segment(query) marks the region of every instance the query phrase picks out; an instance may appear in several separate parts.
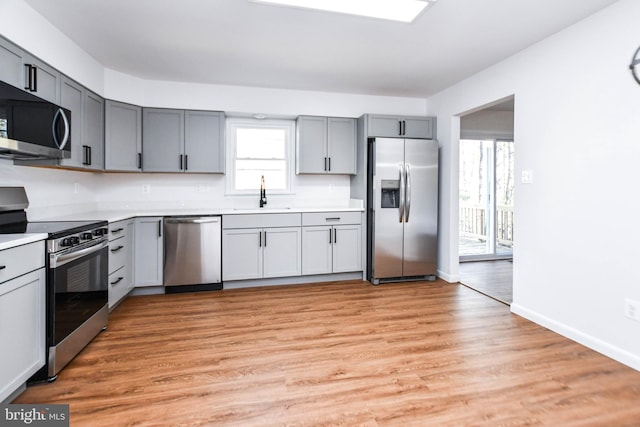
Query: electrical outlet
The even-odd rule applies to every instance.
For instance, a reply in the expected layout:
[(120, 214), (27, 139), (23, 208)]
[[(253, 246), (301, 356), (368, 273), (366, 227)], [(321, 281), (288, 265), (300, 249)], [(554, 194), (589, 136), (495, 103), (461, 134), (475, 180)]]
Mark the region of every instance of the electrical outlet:
[(150, 193), (150, 185), (148, 184), (144, 184), (142, 187), (142, 192), (146, 194)]
[(196, 192), (199, 193), (204, 193), (209, 192), (209, 186), (205, 184), (197, 184), (196, 187)]
[(632, 300), (628, 298), (625, 298), (625, 316), (629, 318), (640, 322), (640, 302)]
[(523, 170), (521, 176), (521, 181), (524, 185), (525, 184), (533, 183), (533, 171), (531, 170)]

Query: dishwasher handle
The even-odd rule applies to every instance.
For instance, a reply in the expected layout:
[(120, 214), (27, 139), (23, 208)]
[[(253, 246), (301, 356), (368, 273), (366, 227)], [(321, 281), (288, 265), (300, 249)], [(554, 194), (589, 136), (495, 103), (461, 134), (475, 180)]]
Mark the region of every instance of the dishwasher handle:
[(179, 218), (165, 218), (165, 222), (171, 224), (196, 224), (215, 223), (219, 223), (222, 217), (218, 216), (216, 217), (201, 217)]

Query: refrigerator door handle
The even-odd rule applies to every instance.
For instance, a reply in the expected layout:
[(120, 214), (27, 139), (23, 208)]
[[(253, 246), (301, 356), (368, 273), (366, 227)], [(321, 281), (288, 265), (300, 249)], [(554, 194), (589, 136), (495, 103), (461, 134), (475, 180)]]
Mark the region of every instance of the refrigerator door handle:
[(399, 193), (399, 222), (402, 223), (405, 211), (405, 178), (404, 167), (401, 163), (399, 166), (399, 178), (400, 184)]
[(407, 163), (405, 173), (405, 183), (406, 181), (405, 190), (406, 194), (405, 195), (405, 223), (409, 223), (409, 218), (411, 207), (411, 182), (410, 165)]

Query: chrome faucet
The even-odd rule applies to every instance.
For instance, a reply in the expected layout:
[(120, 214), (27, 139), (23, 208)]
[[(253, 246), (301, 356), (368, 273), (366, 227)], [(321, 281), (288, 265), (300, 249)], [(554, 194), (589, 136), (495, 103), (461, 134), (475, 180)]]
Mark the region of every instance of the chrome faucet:
[(260, 200), (259, 204), (260, 208), (265, 207), (263, 206), (267, 204), (267, 201), (265, 183), (264, 175), (261, 176), (260, 193)]

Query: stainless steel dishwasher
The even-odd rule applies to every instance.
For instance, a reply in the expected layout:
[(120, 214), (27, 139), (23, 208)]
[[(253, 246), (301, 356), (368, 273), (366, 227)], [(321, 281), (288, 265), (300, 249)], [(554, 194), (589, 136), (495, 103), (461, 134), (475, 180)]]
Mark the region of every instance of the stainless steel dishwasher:
[(221, 272), (221, 216), (200, 216), (196, 217), (164, 217), (164, 278), (163, 282), (167, 293), (196, 291), (197, 290), (217, 290), (222, 289)]

